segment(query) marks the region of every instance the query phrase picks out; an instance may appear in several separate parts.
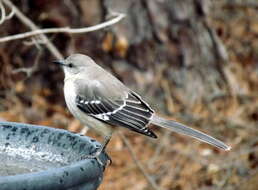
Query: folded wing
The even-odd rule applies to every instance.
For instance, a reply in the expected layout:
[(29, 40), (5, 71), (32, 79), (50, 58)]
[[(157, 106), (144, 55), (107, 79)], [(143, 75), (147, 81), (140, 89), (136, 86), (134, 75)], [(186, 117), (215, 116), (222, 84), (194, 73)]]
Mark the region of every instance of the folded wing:
[(151, 119), (154, 112), (149, 106), (149, 105), (142, 100), (137, 94), (133, 92), (128, 92), (124, 98), (112, 99), (101, 95), (97, 93), (90, 97), (85, 97), (79, 94), (76, 98), (76, 104), (79, 109), (85, 113), (95, 118), (114, 126), (120, 126), (125, 127), (136, 132), (155, 138), (157, 137), (147, 126)]

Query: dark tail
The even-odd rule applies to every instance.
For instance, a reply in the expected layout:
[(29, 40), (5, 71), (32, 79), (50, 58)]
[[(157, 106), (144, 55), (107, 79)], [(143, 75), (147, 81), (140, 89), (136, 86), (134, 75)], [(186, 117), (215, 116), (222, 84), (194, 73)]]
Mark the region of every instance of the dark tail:
[(221, 141), (214, 138), (206, 134), (199, 131), (186, 126), (175, 121), (169, 120), (167, 120), (156, 115), (153, 115), (151, 122), (152, 123), (156, 125), (170, 130), (174, 132), (186, 135), (192, 137), (209, 144), (222, 149), (228, 151), (232, 148)]

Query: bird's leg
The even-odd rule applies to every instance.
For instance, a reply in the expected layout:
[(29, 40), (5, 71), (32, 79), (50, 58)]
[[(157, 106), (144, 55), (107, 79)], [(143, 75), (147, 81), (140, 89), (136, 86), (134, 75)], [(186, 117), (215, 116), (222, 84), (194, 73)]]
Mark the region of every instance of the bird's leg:
[[(100, 148), (92, 155), (87, 155), (82, 158), (87, 159), (96, 159), (100, 165), (104, 166), (103, 162), (101, 161), (99, 157), (102, 152), (103, 152), (110, 141), (111, 139), (111, 135), (107, 135), (109, 136), (105, 136), (104, 142), (102, 143)], [(108, 159), (110, 163), (110, 165), (112, 164), (112, 160), (107, 154)]]

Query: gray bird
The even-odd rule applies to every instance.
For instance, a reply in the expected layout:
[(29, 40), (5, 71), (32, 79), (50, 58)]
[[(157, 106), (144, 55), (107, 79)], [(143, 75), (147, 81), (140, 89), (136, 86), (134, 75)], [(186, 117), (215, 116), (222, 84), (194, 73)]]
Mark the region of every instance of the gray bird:
[(95, 156), (98, 156), (101, 151), (105, 148), (109, 141), (114, 130), (115, 130), (119, 127), (123, 127), (144, 135), (154, 138), (157, 138), (154, 132), (149, 128), (149, 124), (153, 124), (157, 126), (165, 128), (175, 132), (190, 136), (224, 150), (230, 150), (231, 147), (216, 139), (208, 135), (172, 120), (167, 120), (156, 115), (153, 109), (136, 93), (127, 87), (115, 77), (98, 65), (88, 56), (81, 54), (73, 54), (66, 59), (53, 62), (62, 65), (65, 74), (64, 85), (64, 93), (66, 103), (71, 113), (85, 125), (96, 130), (105, 137), (104, 143)]

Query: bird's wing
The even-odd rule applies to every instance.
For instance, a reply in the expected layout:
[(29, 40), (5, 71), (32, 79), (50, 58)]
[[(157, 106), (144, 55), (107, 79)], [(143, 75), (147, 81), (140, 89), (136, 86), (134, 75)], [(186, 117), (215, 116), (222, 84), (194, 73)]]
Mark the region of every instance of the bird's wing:
[[(114, 126), (114, 125), (119, 126), (125, 127), (136, 132), (155, 138), (157, 137), (147, 126), (154, 112), (149, 106), (149, 105), (142, 100), (137, 94), (129, 90), (120, 89), (124, 92), (113, 92), (111, 87), (106, 87), (100, 83), (98, 84), (93, 84), (93, 86), (91, 81), (91, 84), (84, 85), (83, 88), (79, 88), (76, 98), (76, 104), (79, 109), (90, 116)], [(121, 96), (117, 96), (118, 93)]]

